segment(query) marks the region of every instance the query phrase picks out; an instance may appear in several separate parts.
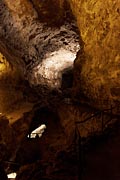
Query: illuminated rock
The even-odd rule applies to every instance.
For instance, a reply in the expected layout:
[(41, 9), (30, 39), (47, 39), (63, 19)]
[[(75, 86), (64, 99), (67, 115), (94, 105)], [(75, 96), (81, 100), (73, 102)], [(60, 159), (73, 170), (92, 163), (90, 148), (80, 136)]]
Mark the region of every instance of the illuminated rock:
[[(16, 58), (14, 61), (9, 57), (8, 59), (13, 65), (17, 63), (22, 73), (32, 86), (43, 85), (48, 87), (46, 88), (61, 88), (62, 74), (66, 68), (73, 66), (73, 62), (76, 56), (76, 54), (79, 49), (79, 36), (76, 32), (77, 28), (72, 17), (70, 22), (66, 19), (64, 19), (64, 22), (61, 27), (58, 25), (50, 26), (45, 22), (38, 21), (37, 13), (30, 2), (26, 0), (24, 1), (20, 0), (16, 3), (14, 5), (10, 3), (10, 0), (6, 0), (5, 3), (2, 0), (0, 3), (1, 10), (1, 14), (0, 21), (3, 21), (0, 31), (0, 36), (4, 36), (4, 43), (3, 41), (5, 47), (7, 46), (6, 50), (9, 49), (9, 53), (7, 53), (3, 47), (2, 41), (0, 50), (6, 55), (10, 53), (14, 54), (15, 54)], [(57, 6), (62, 6), (59, 3), (53, 3), (54, 8)], [(46, 3), (41, 2), (44, 6), (49, 8)], [(60, 11), (65, 9), (61, 7)], [(51, 17), (49, 17), (49, 21), (51, 21)], [(49, 0), (48, 4), (51, 2)], [(1, 7), (4, 6), (4, 8)]]
[(119, 0), (113, 1), (109, 0), (105, 1), (103, 0), (97, 1), (93, 0), (91, 1), (85, 0), (86, 1), (78, 0), (71, 0), (70, 3), (75, 16), (76, 16), (78, 25), (80, 32), (82, 40), (83, 48), (78, 54), (75, 64), (74, 85), (75, 95), (79, 100), (82, 95), (87, 98), (86, 103), (87, 103), (97, 108), (103, 109), (106, 108), (110, 108), (110, 106), (116, 107), (115, 112), (120, 113), (120, 54), (120, 45), (119, 41), (120, 31), (120, 25), (119, 27), (120, 21), (120, 4)]
[(41, 137), (43, 133), (46, 128), (46, 126), (47, 125), (43, 124), (41, 125), (33, 131), (31, 133), (28, 137), (30, 136), (30, 138), (35, 138), (37, 136), (40, 138)]

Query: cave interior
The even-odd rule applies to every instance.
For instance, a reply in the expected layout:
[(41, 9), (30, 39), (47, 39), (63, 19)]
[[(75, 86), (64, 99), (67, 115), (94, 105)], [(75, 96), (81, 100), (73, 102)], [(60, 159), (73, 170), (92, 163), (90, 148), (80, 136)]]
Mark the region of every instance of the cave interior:
[[(84, 23), (88, 29), (90, 18), (84, 13), (88, 22), (86, 22), (83, 16), (83, 21), (78, 21), (80, 14), (76, 15), (76, 10), (83, 12), (79, 6), (80, 0), (73, 1), (65, 0), (18, 0), (13, 3), (9, 0), (1, 0), (0, 5), (0, 100), (0, 180), (12, 179), (21, 180), (115, 180), (120, 180), (120, 125), (119, 121), (120, 117), (119, 98), (117, 99), (119, 92), (119, 83), (116, 82), (117, 90), (111, 85), (112, 92), (114, 91), (113, 100), (106, 87), (109, 87), (108, 82), (104, 89), (101, 84), (100, 95), (97, 89), (98, 81), (102, 82), (102, 78), (95, 76), (92, 85), (88, 83), (95, 72), (99, 72), (105, 75), (107, 80), (107, 73), (103, 70), (97, 69), (92, 63), (92, 58), (93, 52), (89, 53), (89, 45), (87, 49), (86, 42), (89, 44), (93, 41), (88, 42), (84, 37), (88, 36), (81, 31)], [(99, 55), (99, 50), (93, 53), (95, 57), (94, 62), (100, 66), (104, 65), (96, 60)], [(90, 73), (93, 75), (84, 77), (84, 73), (90, 68), (91, 63)], [(95, 82), (96, 88), (92, 95), (91, 88)], [(89, 65), (86, 71), (82, 65)], [(97, 46), (94, 40), (92, 46)], [(96, 9), (96, 5), (92, 4), (93, 0), (90, 2)], [(95, 39), (90, 35), (89, 39)], [(79, 66), (79, 58), (81, 63)], [(98, 4), (98, 7), (103, 5)]]

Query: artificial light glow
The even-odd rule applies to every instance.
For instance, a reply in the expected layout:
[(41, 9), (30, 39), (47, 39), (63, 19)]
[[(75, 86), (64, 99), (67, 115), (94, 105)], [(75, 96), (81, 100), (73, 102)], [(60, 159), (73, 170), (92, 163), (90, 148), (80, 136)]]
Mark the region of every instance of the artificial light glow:
[(15, 179), (17, 175), (14, 171), (13, 173), (11, 173), (7, 175), (8, 179)]
[[(30, 137), (31, 138), (35, 138), (37, 134), (40, 138), (41, 137), (46, 128), (46, 125), (45, 124), (41, 124), (38, 128), (31, 132)], [(29, 138), (29, 135), (28, 136)]]

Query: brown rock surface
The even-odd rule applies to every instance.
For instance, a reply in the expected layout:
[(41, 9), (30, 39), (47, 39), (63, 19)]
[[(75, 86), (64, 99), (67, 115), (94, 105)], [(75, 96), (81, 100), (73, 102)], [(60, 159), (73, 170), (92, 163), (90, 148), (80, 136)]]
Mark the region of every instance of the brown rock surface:
[[(74, 0), (68, 1), (70, 4), (76, 18), (80, 32), (80, 36), (72, 16), (66, 19), (67, 10), (63, 0), (56, 1), (52, 0), (43, 1), (39, 0), (18, 0), (14, 2), (11, 0), (0, 0), (0, 50), (8, 60), (1, 57), (0, 62), (0, 113), (4, 112), (9, 120), (2, 119), (0, 128), (1, 148), (5, 154), (0, 154), (2, 160), (6, 156), (7, 160), (9, 159), (17, 161), (20, 166), (26, 165), (18, 171), (18, 179), (30, 179), (33, 175), (33, 179), (38, 179), (39, 173), (41, 176), (41, 163), (44, 167), (46, 172), (42, 174), (52, 179), (66, 179), (67, 176), (72, 180), (76, 179), (78, 175), (76, 169), (78, 161), (74, 156), (76, 144), (72, 150), (72, 143), (76, 143), (75, 141), (76, 121), (80, 121), (77, 125), (77, 130), (79, 130), (79, 135), (83, 138), (99, 133), (109, 124), (109, 120), (116, 121), (116, 117), (113, 117), (111, 107), (116, 107), (114, 113), (119, 113), (119, 105), (120, 99), (119, 88), (120, 84), (119, 75), (119, 53), (120, 47), (118, 42), (119, 34), (119, 4), (118, 0), (114, 1), (109, 0), (104, 2), (103, 0), (98, 1), (78, 0)], [(32, 140), (27, 138), (27, 134), (39, 126), (42, 122), (47, 125), (47, 129), (42, 138)], [(73, 62), (79, 49), (79, 40), (80, 38), (81, 47), (74, 64), (74, 83), (73, 92), (71, 89), (73, 81)], [(101, 111), (96, 115), (97, 108), (104, 110), (104, 108), (111, 109), (106, 112)], [(36, 102), (37, 112), (32, 106)], [(86, 105), (86, 103), (96, 108), (94, 109)], [(103, 115), (105, 120), (103, 123)], [(17, 144), (14, 147), (13, 143)]]
[(87, 98), (87, 102), (93, 106), (102, 109), (111, 107), (110, 105), (116, 106), (116, 112), (120, 114), (120, 107), (119, 109), (120, 101), (120, 90), (119, 92), (120, 86), (120, 45), (119, 41), (120, 35), (120, 1), (118, 0), (113, 1), (109, 0), (106, 1), (102, 0), (98, 1), (94, 0), (91, 1), (87, 0), (71, 0), (70, 3), (73, 11), (77, 20), (78, 26), (80, 30), (82, 41), (83, 39), (83, 49), (79, 52), (75, 62), (75, 66), (74, 83), (75, 93), (78, 98), (83, 94)]
[[(16, 4), (12, 4), (10, 0), (5, 1), (1, 1), (0, 4), (1, 9), (1, 13), (0, 22), (1, 20), (0, 37), (1, 41), (0, 46), (0, 51), (8, 57), (7, 59), (14, 65), (18, 64), (19, 68), (22, 72), (26, 79), (34, 86), (40, 85), (47, 86), (50, 88), (60, 88), (62, 81), (62, 73), (68, 68), (72, 68), (74, 59), (79, 48), (79, 37), (76, 32), (77, 28), (72, 17), (71, 19), (71, 23), (68, 23), (68, 20), (63, 22), (61, 28), (59, 23), (59, 25), (55, 25), (51, 27), (47, 22), (41, 22), (41, 16), (38, 17), (37, 13), (30, 2), (26, 0), (27, 1), (18, 0)], [(43, 13), (44, 15), (44, 9), (50, 13), (49, 7), (50, 1), (48, 3), (42, 2), (41, 3)], [(51, 23), (52, 20), (50, 15), (48, 19)], [(13, 58), (10, 58), (9, 53), (12, 53)], [(56, 7), (57, 2), (54, 6)], [(55, 12), (53, 11), (51, 14)]]
[(33, 5), (37, 11), (39, 16), (39, 18), (41, 22), (45, 22), (49, 24), (50, 25), (51, 25), (55, 26), (56, 25), (54, 24), (59, 25), (63, 23), (64, 9), (64, 0), (48, 0), (44, 1), (36, 0), (31, 0), (31, 1)]
[(12, 128), (9, 123), (9, 121), (5, 116), (1, 116), (0, 114), (0, 162), (6, 160), (8, 160), (11, 156), (15, 150), (16, 145), (16, 141), (14, 132)]

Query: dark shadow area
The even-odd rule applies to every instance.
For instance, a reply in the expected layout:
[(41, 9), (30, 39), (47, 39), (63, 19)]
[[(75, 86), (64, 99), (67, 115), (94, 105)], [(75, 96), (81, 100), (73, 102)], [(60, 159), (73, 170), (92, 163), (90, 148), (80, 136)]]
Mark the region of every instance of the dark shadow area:
[(91, 180), (89, 179), (96, 180), (119, 180), (120, 178), (120, 152), (120, 126), (119, 117), (115, 124), (114, 125), (110, 125), (104, 130), (103, 134), (99, 135), (95, 135), (87, 139), (85, 140), (87, 140), (83, 146), (82, 147), (83, 156), (82, 169), (82, 180)]
[(68, 88), (72, 88), (73, 82), (73, 69), (71, 68), (67, 68), (67, 70), (66, 68), (62, 74), (62, 78), (61, 89), (63, 90)]

